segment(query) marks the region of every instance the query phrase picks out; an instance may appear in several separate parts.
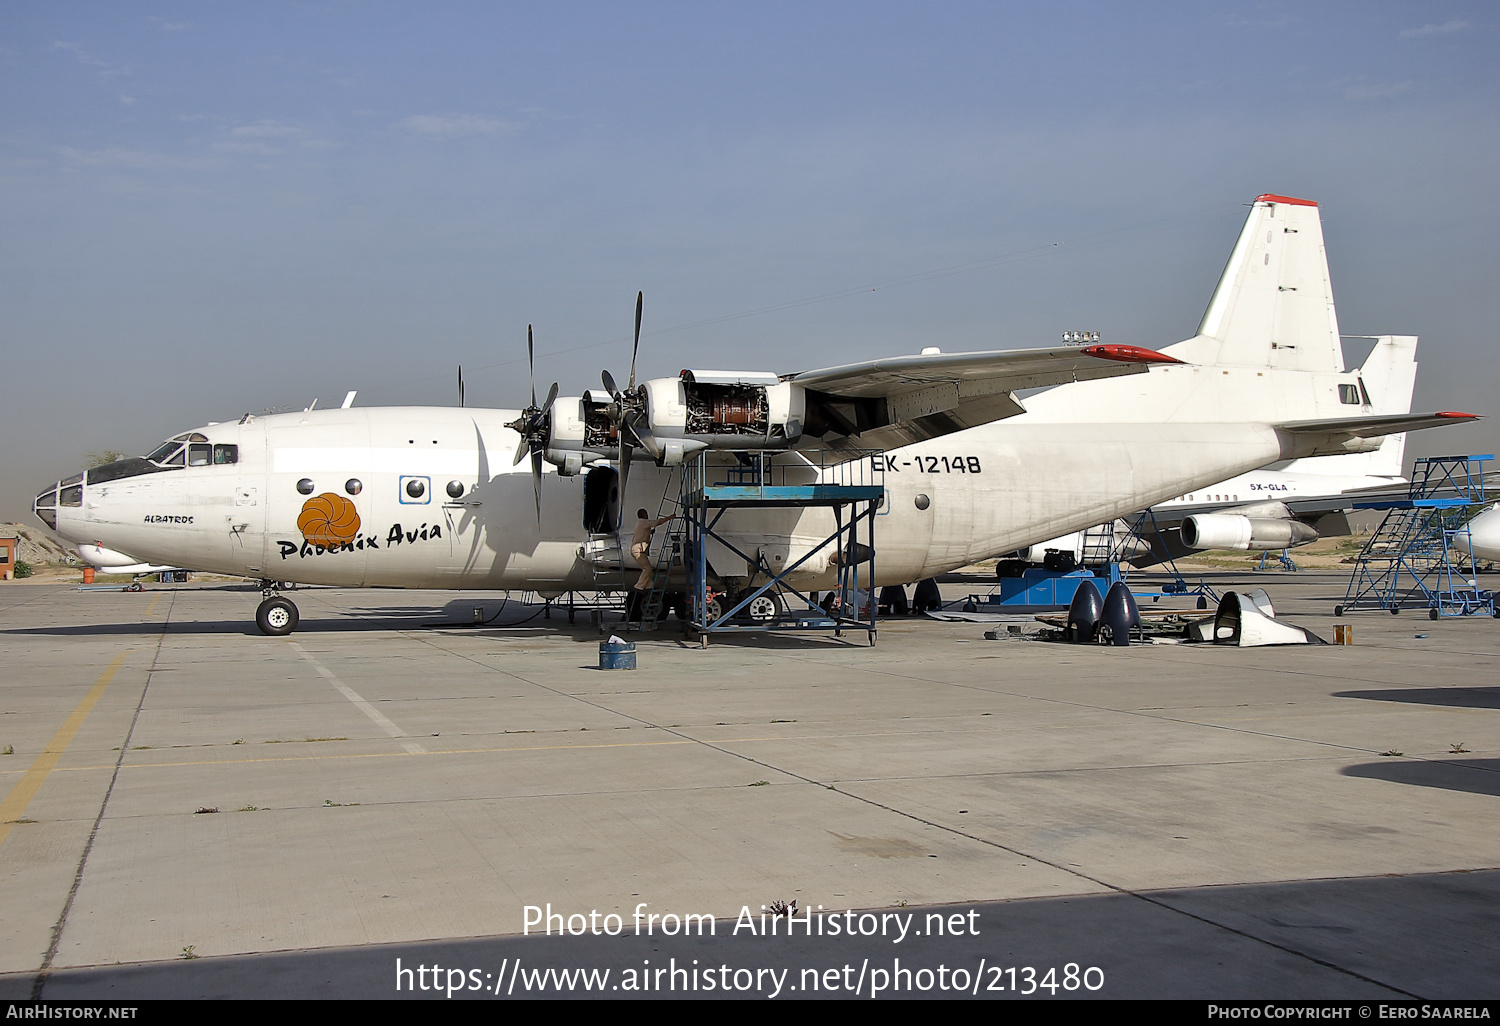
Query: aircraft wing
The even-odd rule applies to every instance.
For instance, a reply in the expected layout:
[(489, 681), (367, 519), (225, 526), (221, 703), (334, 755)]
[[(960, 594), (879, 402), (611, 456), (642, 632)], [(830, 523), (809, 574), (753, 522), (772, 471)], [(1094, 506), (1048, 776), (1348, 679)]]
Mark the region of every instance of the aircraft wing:
[(807, 433), (820, 439), (819, 445), (835, 449), (893, 448), (945, 435), (1026, 412), (1014, 391), (1148, 371), (1151, 364), (1182, 362), (1149, 349), (1122, 345), (1092, 346), (893, 357), (790, 375), (783, 379), (807, 389), (808, 403)]
[(1337, 418), (1289, 422), (1277, 425), (1276, 431), (1290, 441), (1297, 457), (1341, 454), (1350, 450), (1346, 443), (1359, 439), (1372, 439), (1413, 430), (1469, 422), (1480, 419), (1479, 415), (1454, 411), (1429, 413), (1390, 414), (1351, 418)]

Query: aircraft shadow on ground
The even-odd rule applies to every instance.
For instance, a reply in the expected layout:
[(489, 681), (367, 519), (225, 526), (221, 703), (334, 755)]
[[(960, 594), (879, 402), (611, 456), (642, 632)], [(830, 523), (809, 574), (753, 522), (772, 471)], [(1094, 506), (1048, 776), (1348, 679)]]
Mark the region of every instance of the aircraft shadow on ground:
[[(40, 997), (51, 1000), (199, 998), (448, 998), (432, 977), (457, 986), (452, 998), (547, 996), (769, 997), (772, 982), (754, 970), (784, 971), (781, 997), (853, 997), (852, 985), (865, 966), (863, 998), (881, 970), (889, 987), (899, 964), (908, 973), (903, 991), (882, 996), (953, 997), (937, 990), (935, 969), (963, 969), (972, 989), (982, 958), (992, 967), (979, 979), (978, 996), (1005, 998), (1025, 979), (995, 966), (1055, 967), (1058, 982), (1069, 963), (1103, 985), (1088, 991), (1074, 979), (1071, 991), (1034, 989), (1032, 997), (1179, 998), (1493, 998), (1500, 950), (1490, 911), (1500, 899), (1500, 870), (1402, 876), (1218, 886), (938, 906), (830, 912), (869, 934), (853, 936), (812, 935), (787, 936), (784, 919), (776, 936), (761, 935), (760, 904), (774, 895), (732, 897), (748, 906), (757, 931), (734, 933), (734, 912), (717, 919), (714, 936), (632, 936), (632, 906), (621, 907), (619, 936), (501, 936), (214, 957), (60, 970), (44, 979)], [(568, 990), (527, 984), (548, 970), (609, 970), (608, 979), (588, 993), (578, 981)], [(0, 999), (24, 999), (32, 993), (34, 973), (0, 976)], [(663, 974), (645, 995), (614, 988), (648, 967)], [(893, 915), (912, 916), (909, 935), (896, 945)], [(702, 984), (707, 971), (741, 989), (707, 991)], [(507, 991), (519, 958), (521, 981)], [(676, 968), (676, 990), (668, 990), (668, 974)], [(397, 992), (397, 959), (405, 973)], [(932, 928), (940, 920), (957, 934)]]
[(1442, 687), (1438, 688), (1405, 688), (1335, 692), (1333, 697), (1480, 709), (1500, 709), (1500, 687)]
[(1392, 759), (1374, 763), (1367, 763), (1341, 768), (1341, 775), (1412, 785), (1496, 796), (1500, 796), (1500, 759), (1447, 760), (1431, 761), (1401, 761)]

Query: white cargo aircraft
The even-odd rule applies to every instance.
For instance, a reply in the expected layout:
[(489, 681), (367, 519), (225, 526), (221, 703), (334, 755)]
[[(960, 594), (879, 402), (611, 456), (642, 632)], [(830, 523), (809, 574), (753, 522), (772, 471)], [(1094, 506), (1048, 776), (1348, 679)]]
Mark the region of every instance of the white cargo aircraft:
[[(554, 398), (519, 411), (448, 408), (345, 408), (243, 418), (177, 435), (148, 456), (119, 461), (61, 481), (34, 500), (36, 514), (65, 538), (150, 562), (259, 578), (267, 584), (256, 622), (268, 634), (295, 629), (297, 610), (272, 583), (533, 590), (544, 595), (627, 585), (635, 574), (618, 543), (619, 511), (658, 507), (673, 467), (699, 451), (729, 462), (736, 452), (779, 450), (778, 461), (813, 479), (819, 473), (798, 449), (839, 450), (883, 476), (888, 499), (879, 518), (877, 584), (914, 581), (1130, 513), (1276, 461), (1374, 450), (1387, 434), (1473, 419), (1463, 413), (1380, 413), (1344, 365), (1316, 203), (1268, 194), (1256, 199), (1195, 337), (1158, 351), (1113, 345), (952, 354), (936, 351), (795, 374), (692, 371), (643, 383), (620, 391), (606, 372), (606, 395)], [(836, 532), (829, 508), (728, 510), (716, 531), (745, 553), (795, 561)], [(731, 584), (753, 573), (745, 558), (713, 542), (704, 546), (713, 578)], [(799, 587), (829, 587), (835, 570), (826, 549), (803, 564)], [(1059, 385), (1021, 401), (1015, 391)]]

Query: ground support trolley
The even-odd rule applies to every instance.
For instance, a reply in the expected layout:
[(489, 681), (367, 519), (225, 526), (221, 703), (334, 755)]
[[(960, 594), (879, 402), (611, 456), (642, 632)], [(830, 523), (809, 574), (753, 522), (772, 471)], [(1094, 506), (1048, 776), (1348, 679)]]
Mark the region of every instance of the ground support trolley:
[[(840, 451), (800, 451), (792, 453), (770, 451), (738, 453), (734, 463), (709, 462), (707, 453), (700, 453), (684, 463), (679, 508), (682, 518), (684, 561), (687, 572), (690, 622), (704, 648), (714, 633), (828, 631), (840, 636), (846, 631), (865, 631), (872, 646), (876, 641), (875, 560), (874, 521), (884, 502), (883, 472), (876, 469), (868, 454)], [(825, 507), (832, 511), (836, 530), (781, 567), (772, 569), (760, 551), (745, 553), (719, 526), (729, 510)], [(711, 595), (707, 543), (711, 539), (757, 569), (749, 584), (730, 605)], [(821, 607), (788, 582), (800, 567), (829, 548), (838, 577), (833, 599)], [(806, 611), (780, 611), (770, 618), (746, 616), (754, 605), (779, 596), (799, 597), (808, 605)], [(861, 610), (861, 588), (869, 595), (868, 608)]]

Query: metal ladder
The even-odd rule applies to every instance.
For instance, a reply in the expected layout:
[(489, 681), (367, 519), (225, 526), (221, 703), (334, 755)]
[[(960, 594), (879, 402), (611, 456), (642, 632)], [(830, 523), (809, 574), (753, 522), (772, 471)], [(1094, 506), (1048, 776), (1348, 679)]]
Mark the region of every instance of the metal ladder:
[(654, 559), (652, 587), (646, 598), (642, 611), (640, 626), (641, 631), (653, 630), (666, 612), (666, 596), (669, 590), (669, 580), (674, 559), (680, 560), (686, 533), (686, 524), (680, 518), (672, 522), (667, 534)]
[[(686, 520), (680, 516), (668, 525), (668, 530), (653, 559), (653, 577), (652, 586), (643, 603), (639, 624), (639, 631), (654, 630), (665, 612), (665, 600), (669, 589), (671, 569), (675, 557), (680, 560), (686, 531)], [(658, 506), (657, 517), (661, 516), (669, 503), (675, 506), (680, 505), (674, 500), (669, 500), (668, 496), (673, 494), (673, 482), (681, 474), (680, 467), (673, 470), (664, 486), (662, 497)]]

